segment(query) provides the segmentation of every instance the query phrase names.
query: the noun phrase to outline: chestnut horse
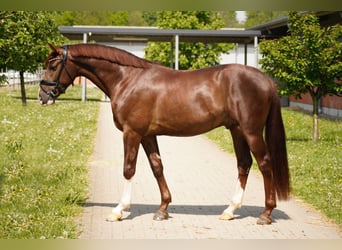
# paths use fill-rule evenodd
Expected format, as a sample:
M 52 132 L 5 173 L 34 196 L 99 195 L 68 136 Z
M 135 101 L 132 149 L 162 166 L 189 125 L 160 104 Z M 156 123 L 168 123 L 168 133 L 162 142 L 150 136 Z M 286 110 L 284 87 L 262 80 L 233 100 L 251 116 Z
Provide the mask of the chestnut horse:
M 135 173 L 138 149 L 142 145 L 160 189 L 161 203 L 154 216 L 154 220 L 163 220 L 168 218 L 167 208 L 172 198 L 163 174 L 163 167 L 157 142 L 157 135 L 182 136 L 191 136 L 200 134 L 220 126 L 224 126 L 231 131 L 237 160 L 238 176 L 237 188 L 229 205 L 223 212 L 220 219 L 229 220 L 234 218 L 234 211 L 240 207 L 252 161 L 251 153 L 253 154 L 263 175 L 265 195 L 265 208 L 258 220 L 257 224 L 268 224 L 272 223 L 271 212 L 276 206 L 276 199 L 287 199 L 290 192 L 289 173 L 284 130 L 279 101 L 274 83 L 270 78 L 260 71 L 251 67 L 235 64 L 223 65 L 197 70 L 177 71 L 137 57 L 125 51 L 111 47 L 93 44 L 80 44 L 61 47 L 50 45 L 52 51 L 46 60 L 46 73 L 40 84 L 39 97 L 41 104 L 53 103 L 58 96 L 64 92 L 77 76 L 84 76 L 92 81 L 110 98 L 114 122 L 117 128 L 123 132 L 124 148 L 124 160 L 123 173 L 125 181 L 122 197 L 119 204 L 114 208 L 107 220 L 113 221 L 122 219 L 122 211 L 130 206 L 131 198 L 131 180 Z

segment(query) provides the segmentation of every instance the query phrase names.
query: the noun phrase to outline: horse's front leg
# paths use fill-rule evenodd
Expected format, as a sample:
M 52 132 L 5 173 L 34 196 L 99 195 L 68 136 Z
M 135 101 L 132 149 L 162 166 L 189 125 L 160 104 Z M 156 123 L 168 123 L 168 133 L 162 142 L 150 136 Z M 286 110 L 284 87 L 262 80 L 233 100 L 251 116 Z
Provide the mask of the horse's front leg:
M 171 194 L 168 188 L 163 172 L 163 166 L 162 164 L 158 146 L 156 136 L 150 136 L 148 137 L 144 137 L 141 142 L 147 156 L 154 175 L 158 183 L 161 195 L 161 204 L 159 208 L 156 212 L 153 218 L 155 220 L 165 220 L 169 218 L 167 210 L 168 206 L 171 201 Z
M 116 221 L 122 219 L 122 211 L 130 207 L 131 199 L 132 181 L 132 177 L 134 176 L 136 168 L 136 164 L 139 147 L 141 140 L 141 136 L 131 130 L 127 130 L 123 132 L 124 146 L 124 170 L 123 172 L 125 180 L 124 187 L 122 195 L 120 202 L 117 206 L 112 209 L 112 213 L 107 217 L 106 221 Z

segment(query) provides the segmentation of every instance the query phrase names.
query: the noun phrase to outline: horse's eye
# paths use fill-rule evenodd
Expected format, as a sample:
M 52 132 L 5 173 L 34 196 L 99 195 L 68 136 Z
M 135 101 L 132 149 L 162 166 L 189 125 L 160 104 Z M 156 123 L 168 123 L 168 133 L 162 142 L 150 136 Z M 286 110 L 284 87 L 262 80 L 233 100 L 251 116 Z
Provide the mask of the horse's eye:
M 58 59 L 55 58 L 50 60 L 49 59 L 48 66 L 48 70 L 55 71 L 57 70 L 57 65 L 55 61 Z
M 56 71 L 57 67 L 58 66 L 53 66 L 49 65 L 49 70 L 54 71 Z

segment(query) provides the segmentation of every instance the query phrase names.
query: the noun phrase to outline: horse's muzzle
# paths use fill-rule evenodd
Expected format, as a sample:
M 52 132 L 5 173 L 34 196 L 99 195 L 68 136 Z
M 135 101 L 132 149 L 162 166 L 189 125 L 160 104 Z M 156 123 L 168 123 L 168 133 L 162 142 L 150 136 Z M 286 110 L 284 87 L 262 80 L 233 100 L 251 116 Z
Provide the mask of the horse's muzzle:
M 44 91 L 40 88 L 38 91 L 38 99 L 41 105 L 47 105 L 54 104 L 55 102 L 55 98 L 52 96 L 46 93 L 46 91 Z

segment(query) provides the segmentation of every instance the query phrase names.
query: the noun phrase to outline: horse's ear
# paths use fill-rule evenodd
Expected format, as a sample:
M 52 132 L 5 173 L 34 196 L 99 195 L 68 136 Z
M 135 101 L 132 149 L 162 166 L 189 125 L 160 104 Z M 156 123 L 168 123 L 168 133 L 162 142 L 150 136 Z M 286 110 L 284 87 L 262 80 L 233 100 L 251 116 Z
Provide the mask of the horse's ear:
M 53 52 L 57 52 L 59 47 L 51 44 L 49 42 L 48 44 L 49 46 Z

